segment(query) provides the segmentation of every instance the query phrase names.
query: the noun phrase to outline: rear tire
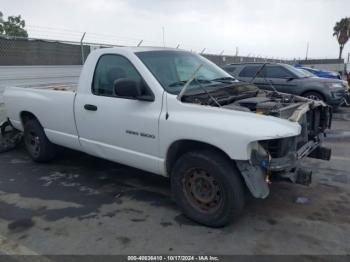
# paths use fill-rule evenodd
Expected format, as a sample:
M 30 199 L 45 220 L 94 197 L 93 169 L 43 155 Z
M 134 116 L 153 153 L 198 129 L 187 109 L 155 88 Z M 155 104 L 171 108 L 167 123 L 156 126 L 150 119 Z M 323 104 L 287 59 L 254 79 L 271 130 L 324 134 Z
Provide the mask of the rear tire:
M 311 91 L 309 92 L 307 92 L 302 95 L 302 96 L 313 100 L 320 101 L 325 101 L 324 97 L 322 96 L 323 95 L 317 92 Z
M 55 157 L 55 145 L 50 142 L 47 137 L 42 127 L 39 122 L 35 119 L 31 119 L 26 121 L 24 125 L 24 141 L 27 151 L 32 159 L 36 162 L 47 162 L 51 160 Z
M 191 219 L 206 226 L 217 227 L 221 227 L 226 225 L 239 216 L 244 206 L 245 198 L 242 181 L 239 173 L 230 160 L 220 153 L 212 150 L 204 150 L 195 152 L 188 152 L 178 159 L 171 173 L 171 184 L 173 197 L 178 205 L 186 216 Z

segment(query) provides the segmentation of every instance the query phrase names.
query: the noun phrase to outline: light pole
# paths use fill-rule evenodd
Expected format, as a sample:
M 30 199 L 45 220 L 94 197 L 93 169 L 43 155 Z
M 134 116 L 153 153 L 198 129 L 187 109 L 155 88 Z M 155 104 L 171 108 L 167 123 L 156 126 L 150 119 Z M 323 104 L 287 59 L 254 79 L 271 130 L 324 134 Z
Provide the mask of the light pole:
M 305 60 L 306 62 L 308 58 L 309 46 L 309 42 L 307 42 L 306 55 Z

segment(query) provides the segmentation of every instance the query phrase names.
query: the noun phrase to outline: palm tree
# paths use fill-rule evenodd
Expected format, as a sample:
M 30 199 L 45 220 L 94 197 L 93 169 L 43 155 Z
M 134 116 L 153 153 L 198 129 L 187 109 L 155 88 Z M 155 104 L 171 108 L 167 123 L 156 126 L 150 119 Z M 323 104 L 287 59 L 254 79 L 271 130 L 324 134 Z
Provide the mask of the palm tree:
M 339 59 L 341 59 L 343 50 L 345 45 L 349 39 L 350 37 L 350 18 L 344 18 L 337 22 L 336 23 L 333 29 L 334 31 L 333 36 L 336 36 L 339 44 Z

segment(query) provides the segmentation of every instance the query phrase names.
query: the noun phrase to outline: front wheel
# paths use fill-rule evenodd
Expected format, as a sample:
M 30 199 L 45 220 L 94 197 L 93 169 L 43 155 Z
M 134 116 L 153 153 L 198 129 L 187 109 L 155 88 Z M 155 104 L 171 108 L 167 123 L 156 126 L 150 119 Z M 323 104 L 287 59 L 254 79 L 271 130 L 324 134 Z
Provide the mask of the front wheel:
M 55 145 L 50 142 L 47 137 L 42 127 L 38 121 L 34 119 L 29 119 L 31 120 L 26 121 L 24 125 L 24 141 L 26 149 L 32 159 L 37 162 L 47 162 L 53 159 L 55 155 Z
M 244 205 L 244 193 L 242 181 L 239 173 L 229 160 L 223 155 L 217 152 L 209 150 L 190 152 L 183 155 L 176 163 L 172 171 L 171 180 L 172 193 L 176 202 L 186 216 L 195 221 L 208 226 L 215 227 L 219 227 L 224 226 L 231 222 L 234 218 L 238 217 Z
M 320 93 L 316 92 L 307 92 L 303 94 L 303 98 L 304 97 L 314 100 L 319 101 L 323 101 L 325 100 L 323 96 Z

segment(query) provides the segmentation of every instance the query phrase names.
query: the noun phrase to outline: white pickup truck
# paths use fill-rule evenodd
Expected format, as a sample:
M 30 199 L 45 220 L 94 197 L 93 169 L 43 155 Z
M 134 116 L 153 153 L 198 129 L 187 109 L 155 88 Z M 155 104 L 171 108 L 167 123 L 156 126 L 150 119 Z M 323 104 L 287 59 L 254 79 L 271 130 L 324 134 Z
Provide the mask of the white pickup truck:
M 245 189 L 257 198 L 267 198 L 271 181 L 288 180 L 296 183 L 309 184 L 311 180 L 311 173 L 302 171 L 298 164 L 300 159 L 306 156 L 329 160 L 330 150 L 320 146 L 325 129 L 331 126 L 331 109 L 322 102 L 285 94 L 260 90 L 253 85 L 237 81 L 219 67 L 197 54 L 176 49 L 139 47 L 135 48 L 121 47 L 96 50 L 91 53 L 83 67 L 78 85 L 63 85 L 39 86 L 23 88 L 7 87 L 4 94 L 5 105 L 8 118 L 14 128 L 24 132 L 25 146 L 33 160 L 39 162 L 50 161 L 55 155 L 55 144 L 171 178 L 172 191 L 174 199 L 188 217 L 202 224 L 216 227 L 225 225 L 238 216 L 244 205 Z

